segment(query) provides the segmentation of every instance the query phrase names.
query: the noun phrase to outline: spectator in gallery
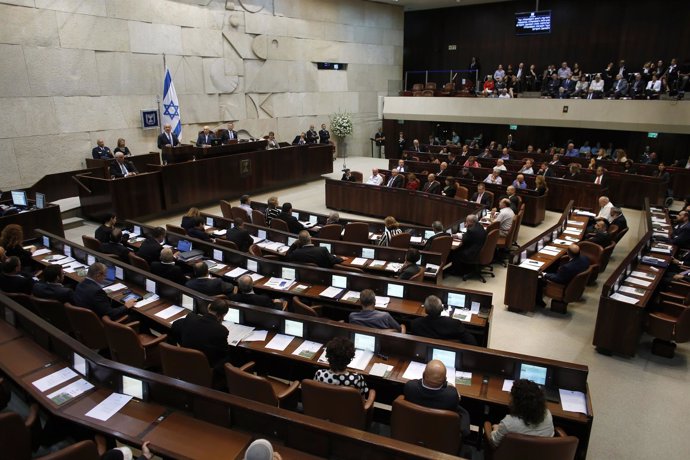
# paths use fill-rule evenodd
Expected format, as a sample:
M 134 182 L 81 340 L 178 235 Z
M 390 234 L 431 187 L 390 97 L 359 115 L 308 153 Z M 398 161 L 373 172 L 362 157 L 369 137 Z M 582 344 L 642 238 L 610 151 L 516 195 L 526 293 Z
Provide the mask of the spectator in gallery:
M 506 75 L 502 65 L 500 64 L 499 64 L 493 75 L 494 80 L 496 80 L 503 79 L 505 76 Z
M 117 141 L 117 146 L 114 150 L 114 153 L 118 153 L 120 152 L 124 154 L 124 156 L 128 157 L 132 155 L 129 149 L 126 145 L 126 142 L 124 138 L 119 138 Z
M 306 133 L 302 132 L 293 139 L 292 145 L 305 145 L 307 144 Z
M 584 97 L 588 92 L 589 83 L 586 80 L 586 79 L 585 75 L 581 76 L 578 82 L 576 83 L 574 91 L 572 94 L 573 97 Z
M 330 134 L 328 130 L 326 128 L 326 124 L 322 124 L 318 134 L 319 134 L 319 143 L 324 144 L 328 144 L 330 141 Z
M 315 124 L 311 124 L 309 129 L 306 133 L 306 140 L 308 144 L 314 144 L 318 142 L 319 137 L 314 125 Z
M 601 99 L 603 95 L 605 82 L 602 78 L 601 74 L 597 73 L 593 81 L 591 81 L 587 90 L 587 99 Z
M 414 173 L 409 173 L 407 177 L 407 183 L 405 187 L 406 189 L 411 190 L 415 190 L 413 191 L 419 190 L 420 185 L 420 181 L 416 176 Z
M 275 135 L 273 131 L 268 132 L 267 143 L 267 150 L 276 149 L 280 148 L 279 144 L 278 143 L 275 138 Z
M 483 87 L 482 96 L 487 97 L 491 96 L 494 92 L 495 88 L 495 84 L 492 76 L 488 74 L 484 82 Z

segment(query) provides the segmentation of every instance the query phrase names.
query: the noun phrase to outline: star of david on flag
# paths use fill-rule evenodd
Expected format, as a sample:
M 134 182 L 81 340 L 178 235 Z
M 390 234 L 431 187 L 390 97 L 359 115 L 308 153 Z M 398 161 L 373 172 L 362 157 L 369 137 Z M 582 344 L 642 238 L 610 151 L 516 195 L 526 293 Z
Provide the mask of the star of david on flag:
M 169 69 L 166 67 L 164 83 L 164 89 L 162 121 L 161 126 L 162 127 L 166 124 L 170 124 L 172 127 L 172 132 L 176 134 L 179 139 L 181 136 L 181 122 L 178 99 L 171 76 Z

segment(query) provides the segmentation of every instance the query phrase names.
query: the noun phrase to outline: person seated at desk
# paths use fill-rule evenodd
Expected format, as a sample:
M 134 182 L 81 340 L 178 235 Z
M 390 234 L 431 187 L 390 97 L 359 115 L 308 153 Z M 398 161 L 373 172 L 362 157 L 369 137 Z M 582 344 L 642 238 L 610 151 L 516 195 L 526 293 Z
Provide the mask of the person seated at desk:
M 124 138 L 119 138 L 117 142 L 117 147 L 114 149 L 114 153 L 119 153 L 119 152 L 123 153 L 125 157 L 129 157 L 132 156 L 132 155 L 129 149 L 126 145 L 126 142 Z
M 244 226 L 244 221 L 240 218 L 235 218 L 233 221 L 233 226 L 227 230 L 227 232 L 225 236 L 226 240 L 234 242 L 237 246 L 238 250 L 243 252 L 247 252 L 249 248 L 253 243 L 251 236 Z
M 92 149 L 92 159 L 99 159 L 108 160 L 114 158 L 109 147 L 105 146 L 103 139 L 97 139 L 97 146 Z
M 164 131 L 158 136 L 157 141 L 157 145 L 159 149 L 166 147 L 174 147 L 179 146 L 180 142 L 177 135 L 172 130 L 171 124 L 167 123 L 164 126 Z
M 408 280 L 419 273 L 420 265 L 418 265 L 420 258 L 420 254 L 418 250 L 414 248 L 410 248 L 407 252 L 405 257 L 405 261 L 401 270 L 399 277 L 399 279 Z
M 374 291 L 370 289 L 366 289 L 360 292 L 360 299 L 361 311 L 350 312 L 348 319 L 349 323 L 377 329 L 391 329 L 397 332 L 403 331 L 400 325 L 388 312 L 375 310 L 375 306 L 376 300 Z
M 383 176 L 379 174 L 379 170 L 377 168 L 373 168 L 375 169 L 372 169 L 372 174 L 367 180 L 365 183 L 369 185 L 374 185 L 379 186 L 383 184 Z
M 448 166 L 447 162 L 441 162 L 439 166 L 439 172 L 435 174 L 437 178 L 447 177 L 448 176 L 448 172 L 447 168 Z
M 234 129 L 234 123 L 230 121 L 227 125 L 227 129 L 222 131 L 221 136 L 221 140 L 222 144 L 228 144 L 232 141 L 238 141 L 238 133 Z
M 599 203 L 600 209 L 596 217 L 596 220 L 600 218 L 605 219 L 609 224 L 611 221 L 611 209 L 615 206 L 610 201 L 607 196 L 601 196 L 598 201 Z
M 487 207 L 491 207 L 491 197 L 486 192 L 484 182 L 477 183 L 477 191 L 472 196 L 470 201 L 481 204 Z
M 568 166 L 568 172 L 561 178 L 572 180 L 579 180 L 581 175 L 581 170 L 582 166 L 578 163 L 570 163 Z
M 107 213 L 101 220 L 102 224 L 95 230 L 94 237 L 96 239 L 102 243 L 106 243 L 110 241 L 110 235 L 117 222 L 117 218 L 115 214 L 111 213 Z
M 214 134 L 210 130 L 209 126 L 204 126 L 202 131 L 198 135 L 196 143 L 196 147 L 211 147 L 212 142 L 215 138 Z
M 391 175 L 389 179 L 385 185 L 386 187 L 395 188 L 401 188 L 403 185 L 403 176 L 399 174 L 398 170 L 396 169 L 392 169 L 391 171 Z
M 0 277 L 0 290 L 1 290 L 7 293 L 21 293 L 31 295 L 34 284 L 34 281 L 30 274 L 22 273 L 22 265 L 20 259 L 16 256 L 10 256 L 2 263 Z
M 401 159 L 399 159 L 398 162 L 398 166 L 395 168 L 394 169 L 398 171 L 400 173 L 406 173 L 407 171 L 407 169 L 405 165 L 405 160 Z
M 551 413 L 546 407 L 546 402 L 544 394 L 537 384 L 529 380 L 519 379 L 513 383 L 510 394 L 510 414 L 505 416 L 498 425 L 494 425 L 490 438 L 493 445 L 498 446 L 506 434 L 513 433 L 535 436 L 550 437 L 554 436 L 554 427 Z
M 280 148 L 280 144 L 276 141 L 274 132 L 272 131 L 271 130 L 268 134 L 267 140 L 267 144 L 266 149 L 269 150 L 276 149 Z
M 253 290 L 253 279 L 248 275 L 243 275 L 237 280 L 238 292 L 228 296 L 229 300 L 242 303 L 276 309 L 282 309 L 284 305 L 284 301 L 279 299 L 273 299 L 266 295 L 260 294 L 256 294 Z
M 292 145 L 305 145 L 307 144 L 306 133 L 302 132 L 293 139 Z
M 329 363 L 329 369 L 320 369 L 315 372 L 314 380 L 316 381 L 334 385 L 351 387 L 357 389 L 362 395 L 366 399 L 369 393 L 369 389 L 365 380 L 360 374 L 348 371 L 347 367 L 355 355 L 355 350 L 353 342 L 349 339 L 345 337 L 335 337 L 328 342 L 326 346 L 326 357 Z
M 551 161 L 549 163 L 550 166 L 563 166 L 563 164 L 561 160 L 560 161 L 561 156 L 558 154 L 554 154 Z
M 311 124 L 309 129 L 306 133 L 306 140 L 308 144 L 315 144 L 318 142 L 319 138 L 318 134 L 315 128 L 314 124 Z
M 448 235 L 444 230 L 442 222 L 438 221 L 433 221 L 431 227 L 435 234 L 428 238 L 424 247 L 424 251 L 429 251 L 431 247 L 434 240 L 435 239 L 440 236 Z
M 483 182 L 488 183 L 500 185 L 502 184 L 502 179 L 500 176 L 501 171 L 498 167 L 494 167 L 491 173 L 485 178 Z
M 589 268 L 590 262 L 586 256 L 580 254 L 580 249 L 578 245 L 574 243 L 568 247 L 567 253 L 569 260 L 559 264 L 556 272 L 545 273 L 537 285 L 537 295 L 536 304 L 540 307 L 547 306 L 543 299 L 543 288 L 547 280 L 562 285 L 566 285 L 576 276 Z
M 440 195 L 448 197 L 450 198 L 454 198 L 456 194 L 457 190 L 455 186 L 455 179 L 451 177 L 446 177 L 445 180 L 445 186 L 442 190 Z
M 324 247 L 317 247 L 313 245 L 308 230 L 301 230 L 298 235 L 298 240 L 293 243 L 287 252 L 287 260 L 292 262 L 301 263 L 313 263 L 323 268 L 331 268 L 333 265 L 342 263 L 343 259 L 333 255 Z
M 319 143 L 322 144 L 328 144 L 330 141 L 330 134 L 328 130 L 326 128 L 326 124 L 322 124 L 318 134 L 319 134 Z
M 43 280 L 33 285 L 32 294 L 36 297 L 45 299 L 56 300 L 62 303 L 68 302 L 74 304 L 74 291 L 63 285 L 64 276 L 62 266 L 55 264 L 50 264 L 43 271 Z
M 24 271 L 28 272 L 32 270 L 34 266 L 32 255 L 35 249 L 35 246 L 30 246 L 30 250 L 24 249 L 23 244 L 24 239 L 23 228 L 17 224 L 7 224 L 0 234 L 0 244 L 4 249 L 6 257 L 17 256 L 21 262 Z
M 184 274 L 183 269 L 176 265 L 176 264 L 172 248 L 163 248 L 160 253 L 159 261 L 153 261 L 150 266 L 151 270 L 151 273 L 171 281 L 178 284 L 185 285 L 187 282 L 187 278 Z
M 436 175 L 432 173 L 427 176 L 427 181 L 421 191 L 431 194 L 440 194 L 441 190 L 441 185 L 436 179 Z
M 603 248 L 607 247 L 611 242 L 611 238 L 607 231 L 607 223 L 603 220 L 597 220 L 594 226 L 594 231 L 586 235 L 583 241 L 588 241 L 599 245 Z
M 622 209 L 618 207 L 612 207 L 610 213 L 611 220 L 609 226 L 614 225 L 618 226 L 618 232 L 622 231 L 627 228 L 627 221 L 625 217 L 622 212 Z
M 338 224 L 340 220 L 339 213 L 334 211 L 333 211 L 329 213 L 329 214 L 326 221 L 326 225 L 333 224 Z
M 267 207 L 265 211 L 265 215 L 266 225 L 270 227 L 271 220 L 274 218 L 278 218 L 281 213 L 281 209 L 278 208 L 279 204 L 278 198 L 272 195 L 267 201 Z
M 518 172 L 518 173 L 525 174 L 534 174 L 533 163 L 535 162 L 530 158 L 526 158 L 523 166 Z M 523 178 L 524 180 L 524 175 Z
M 155 227 L 149 234 L 136 252 L 136 255 L 144 259 L 150 264 L 160 259 L 160 256 L 166 236 L 166 230 L 161 227 Z
M 500 158 L 496 160 L 496 166 L 493 168 L 498 169 L 501 171 L 507 171 L 507 168 L 503 159 Z
M 195 217 L 193 222 L 193 226 L 187 230 L 187 234 L 191 237 L 205 241 L 211 242 L 215 240 L 205 231 L 203 218 L 199 217 Z
M 452 253 L 451 259 L 452 261 L 452 273 L 461 276 L 470 272 L 473 264 L 477 262 L 480 252 L 483 247 L 487 237 L 487 233 L 483 226 L 478 222 L 478 218 L 476 214 L 469 214 L 465 220 L 465 226 L 467 230 L 463 235 L 460 247 Z
M 521 202 L 520 198 L 517 194 L 516 187 L 513 185 L 507 187 L 506 192 L 507 193 L 505 197 L 510 201 L 510 207 L 513 211 L 513 213 L 517 215 Z
M 542 162 L 539 169 L 536 174 L 538 176 L 548 177 L 552 177 L 554 174 L 553 170 L 550 168 L 550 164 L 546 162 Z
M 121 305 L 113 306 L 113 302 L 108 296 L 102 287 L 106 280 L 107 267 L 104 264 L 97 262 L 89 266 L 85 280 L 77 285 L 74 294 L 74 301 L 76 306 L 91 310 L 99 317 L 107 316 L 114 321 L 126 314 L 127 310 L 133 307 L 136 302 L 133 298 Z
M 195 277 L 184 284 L 189 288 L 210 296 L 217 296 L 224 295 L 228 296 L 233 293 L 234 287 L 232 284 L 224 282 L 221 278 L 213 277 L 209 276 L 208 266 L 202 260 L 193 264 L 193 276 Z
M 210 366 L 218 372 L 229 359 L 230 349 L 228 341 L 229 330 L 222 323 L 229 310 L 228 303 L 225 299 L 214 299 L 209 305 L 206 313 L 202 315 L 190 313 L 184 318 L 175 321 L 172 325 L 167 339 L 168 343 L 201 351 L 207 358 Z
M 474 176 L 472 172 L 470 171 L 469 167 L 463 167 L 460 172 L 458 176 L 458 179 L 474 180 Z
M 287 202 L 282 205 L 282 210 L 280 214 L 276 218 L 283 220 L 287 224 L 289 232 L 296 234 L 303 230 L 304 230 L 304 226 L 292 215 L 292 207 L 291 203 Z
M 600 166 L 596 168 L 595 178 L 593 182 L 596 184 L 602 185 L 602 187 L 607 187 L 608 185 L 608 177 L 605 173 L 605 169 L 601 166 Z
M 242 209 L 246 212 L 248 220 L 247 221 L 251 223 L 252 221 L 252 210 L 250 196 L 247 194 L 245 194 L 240 197 L 240 203 L 238 207 Z
M 129 254 L 130 250 L 122 243 L 122 233 L 121 229 L 116 227 L 111 232 L 109 241 L 100 245 L 99 251 L 105 254 L 115 255 L 118 259 L 126 263 L 129 263 Z
M 384 231 L 380 240 L 379 243 L 380 246 L 389 246 L 391 240 L 393 236 L 402 233 L 399 224 L 396 219 L 392 216 L 387 216 L 384 220 Z
M 450 340 L 458 340 L 462 343 L 470 345 L 477 345 L 476 339 L 472 334 L 468 332 L 460 321 L 444 316 L 440 316 L 444 308 L 441 299 L 433 295 L 429 295 L 425 300 L 423 305 L 427 316 L 414 319 L 411 324 L 411 334 L 435 339 Z
M 673 229 L 671 243 L 683 249 L 690 249 L 690 228 L 689 215 L 687 211 L 679 211 L 676 221 L 677 222 Z
M 343 181 L 355 182 L 356 180 L 352 175 L 350 169 L 344 169 L 343 172 L 341 179 Z
M 517 178 L 512 182 L 512 186 L 517 189 L 527 189 L 527 186 L 528 187 L 523 174 L 519 174 L 515 177 Z
M 406 401 L 428 408 L 458 412 L 461 418 L 461 432 L 464 438 L 470 434 L 470 415 L 468 411 L 460 406 L 460 397 L 455 386 L 448 385 L 447 378 L 447 370 L 445 365 L 439 360 L 431 360 L 426 365 L 421 379 L 408 380 L 403 387 L 403 393 Z
M 545 176 L 539 175 L 538 174 L 535 178 L 535 191 L 539 194 L 537 195 L 541 196 L 545 195 L 548 191 L 548 187 L 546 181 Z
M 499 221 L 499 236 L 506 237 L 509 232 L 516 214 L 512 211 L 510 199 L 506 198 L 502 198 L 499 202 L 499 210 L 497 213 L 495 207 L 492 211 L 491 218 L 491 222 Z
M 405 187 L 407 190 L 411 190 L 415 191 L 419 189 L 420 185 L 420 181 L 419 180 L 414 173 L 409 173 L 407 177 L 407 182 Z
M 110 174 L 112 178 L 118 178 L 129 177 L 137 174 L 136 168 L 132 162 L 125 160 L 125 155 L 121 152 L 115 153 L 115 161 L 110 164 Z
M 201 214 L 199 209 L 195 207 L 191 207 L 188 211 L 182 218 L 181 225 L 180 225 L 187 233 L 194 226 L 196 218 L 200 218 Z

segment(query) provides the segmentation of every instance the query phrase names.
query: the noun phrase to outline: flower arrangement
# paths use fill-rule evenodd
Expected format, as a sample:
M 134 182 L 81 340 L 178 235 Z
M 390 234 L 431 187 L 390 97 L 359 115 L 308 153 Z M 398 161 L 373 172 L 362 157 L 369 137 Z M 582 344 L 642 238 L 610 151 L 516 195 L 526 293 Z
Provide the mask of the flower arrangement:
M 341 112 L 336 114 L 331 115 L 330 118 L 331 129 L 334 135 L 339 138 L 343 138 L 353 133 L 353 124 L 352 119 L 350 114 L 346 112 Z

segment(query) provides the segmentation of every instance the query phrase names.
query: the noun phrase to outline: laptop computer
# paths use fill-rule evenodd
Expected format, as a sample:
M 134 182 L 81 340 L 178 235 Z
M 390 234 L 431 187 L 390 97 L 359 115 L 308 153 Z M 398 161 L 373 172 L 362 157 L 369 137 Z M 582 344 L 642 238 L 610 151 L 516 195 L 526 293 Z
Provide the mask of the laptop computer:
M 191 241 L 185 240 L 179 240 L 177 246 L 179 252 L 178 259 L 182 261 L 187 261 L 200 256 L 204 254 L 202 250 L 193 250 Z

